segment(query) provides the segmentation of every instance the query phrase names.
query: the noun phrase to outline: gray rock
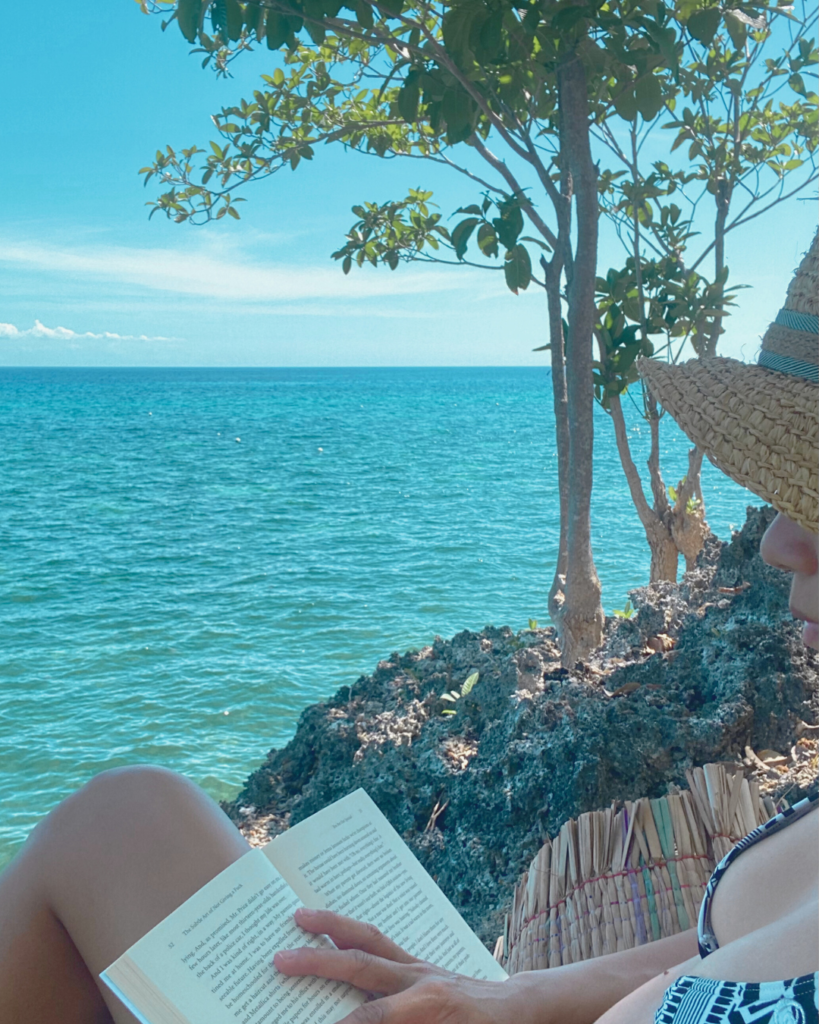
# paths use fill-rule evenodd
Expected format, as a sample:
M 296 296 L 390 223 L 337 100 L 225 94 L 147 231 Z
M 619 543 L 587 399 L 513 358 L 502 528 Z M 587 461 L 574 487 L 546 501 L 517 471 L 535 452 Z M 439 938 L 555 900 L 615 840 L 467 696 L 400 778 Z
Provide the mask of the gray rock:
M 547 835 L 554 835 L 566 819 L 621 799 L 663 795 L 669 783 L 685 784 L 685 769 L 711 761 L 740 759 L 745 746 L 790 750 L 799 721 L 819 722 L 819 658 L 801 644 L 799 628 L 788 615 L 788 576 L 761 563 L 758 542 L 774 512 L 749 508 L 746 525 L 726 545 L 712 538 L 694 570 L 677 585 L 658 584 L 633 591 L 634 618 L 607 621 L 604 645 L 586 665 L 563 671 L 552 628 L 514 633 L 506 627 L 463 632 L 418 651 L 395 654 L 328 701 L 305 709 L 293 739 L 282 750 L 273 750 L 226 812 L 257 842 L 363 785 L 472 927 L 490 946 L 499 934 L 513 884 Z M 460 687 L 473 671 L 481 675 L 471 692 L 454 703 L 442 702 L 440 694 Z M 435 808 L 447 807 L 428 829 Z

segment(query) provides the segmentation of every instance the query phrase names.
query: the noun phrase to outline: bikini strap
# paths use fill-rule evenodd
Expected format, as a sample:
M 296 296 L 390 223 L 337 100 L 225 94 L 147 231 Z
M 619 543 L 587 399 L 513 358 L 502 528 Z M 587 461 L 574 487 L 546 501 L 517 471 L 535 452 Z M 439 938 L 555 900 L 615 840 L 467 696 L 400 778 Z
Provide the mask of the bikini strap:
M 731 863 L 744 851 L 803 817 L 819 804 L 819 790 L 785 810 L 779 813 L 752 831 L 738 842 L 723 858 L 716 867 L 708 883 L 700 909 L 698 924 L 698 941 L 700 956 L 704 958 L 719 948 L 711 923 L 711 905 L 714 893 L 721 878 Z

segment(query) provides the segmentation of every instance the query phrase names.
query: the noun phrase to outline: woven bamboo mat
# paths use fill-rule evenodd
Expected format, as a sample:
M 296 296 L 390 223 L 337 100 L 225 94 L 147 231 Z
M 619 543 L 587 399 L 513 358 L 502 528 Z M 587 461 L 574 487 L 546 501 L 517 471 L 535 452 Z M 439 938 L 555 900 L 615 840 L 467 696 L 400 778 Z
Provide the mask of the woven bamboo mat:
M 498 940 L 494 954 L 511 974 L 565 965 L 641 945 L 695 927 L 706 885 L 716 864 L 739 839 L 777 812 L 771 797 L 761 794 L 757 780 L 747 778 L 739 767 L 711 764 L 687 772 L 689 789 L 672 788 L 667 796 L 656 799 L 643 798 L 567 820 L 556 837 L 544 844 L 517 885 L 503 935 Z

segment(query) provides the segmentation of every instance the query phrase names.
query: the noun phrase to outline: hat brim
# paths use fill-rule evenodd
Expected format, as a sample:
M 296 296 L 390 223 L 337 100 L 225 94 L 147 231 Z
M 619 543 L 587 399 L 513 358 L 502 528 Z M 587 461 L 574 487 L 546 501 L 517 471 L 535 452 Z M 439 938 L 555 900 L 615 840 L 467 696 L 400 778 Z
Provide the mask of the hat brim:
M 819 386 L 806 380 L 723 357 L 698 359 L 676 366 L 649 359 L 639 360 L 638 369 L 657 401 L 670 413 L 691 440 L 702 449 L 717 468 L 811 532 L 819 532 Z

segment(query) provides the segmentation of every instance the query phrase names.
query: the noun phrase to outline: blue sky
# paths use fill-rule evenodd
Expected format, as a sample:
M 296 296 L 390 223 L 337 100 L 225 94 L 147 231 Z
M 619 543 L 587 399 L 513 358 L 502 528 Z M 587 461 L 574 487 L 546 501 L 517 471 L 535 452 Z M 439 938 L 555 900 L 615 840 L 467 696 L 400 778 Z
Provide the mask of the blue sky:
M 162 34 L 158 19 L 143 16 L 134 0 L 110 0 L 94 6 L 42 0 L 33 30 L 30 7 L 15 3 L 4 10 L 7 45 L 0 66 L 4 155 L 0 169 L 0 365 L 543 365 L 544 357 L 530 350 L 546 341 L 545 299 L 538 288 L 516 297 L 507 292 L 499 275 L 458 268 L 405 267 L 344 275 L 330 256 L 353 221 L 350 206 L 365 199 L 384 201 L 417 186 L 433 189 L 444 213 L 476 198 L 477 189 L 443 169 L 347 154 L 335 147 L 320 148 L 314 161 L 247 190 L 240 223 L 228 218 L 202 229 L 148 218 L 146 189 L 137 173 L 160 145 L 206 144 L 214 134 L 209 114 L 253 90 L 261 73 L 272 71 L 274 57 L 263 49 L 234 64 L 235 78 L 222 81 L 200 67 L 175 25 Z M 751 285 L 730 323 L 723 353 L 753 359 L 766 324 L 776 313 L 795 264 L 809 243 L 815 224 L 813 203 L 791 203 L 732 235 L 728 255 L 733 280 Z M 620 259 L 617 241 L 603 232 L 601 269 Z

